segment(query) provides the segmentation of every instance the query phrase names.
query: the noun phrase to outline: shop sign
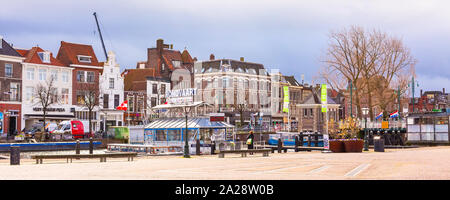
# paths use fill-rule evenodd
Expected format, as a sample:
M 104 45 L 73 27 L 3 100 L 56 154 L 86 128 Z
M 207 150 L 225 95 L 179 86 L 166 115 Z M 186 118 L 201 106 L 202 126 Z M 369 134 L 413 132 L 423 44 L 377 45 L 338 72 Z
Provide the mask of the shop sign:
M 225 121 L 225 114 L 223 113 L 210 113 L 210 120 L 211 122 L 215 121 L 215 122 L 219 121 L 223 121 L 221 122 Z
M 197 88 L 189 88 L 185 89 L 171 90 L 167 91 L 166 96 L 168 98 L 186 97 L 191 97 L 197 94 Z
M 63 108 L 47 108 L 46 111 L 51 112 L 65 112 L 65 109 Z M 39 107 L 35 107 L 34 106 L 33 111 L 39 112 L 37 111 L 42 111 L 43 109 Z

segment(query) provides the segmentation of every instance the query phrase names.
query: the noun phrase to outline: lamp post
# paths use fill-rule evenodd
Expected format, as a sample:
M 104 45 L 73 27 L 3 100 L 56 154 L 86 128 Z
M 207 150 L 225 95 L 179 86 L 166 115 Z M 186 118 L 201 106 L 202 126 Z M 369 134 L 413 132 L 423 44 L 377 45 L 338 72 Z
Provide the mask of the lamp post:
M 364 137 L 364 151 L 368 151 L 368 141 L 367 126 L 367 122 L 368 116 L 367 118 L 368 114 L 369 108 L 362 108 L 363 115 L 365 116 L 365 122 Z
M 190 110 L 190 109 L 187 105 L 184 107 L 185 115 L 186 125 L 185 140 L 184 157 L 185 158 L 190 158 L 189 152 L 188 137 L 188 114 Z

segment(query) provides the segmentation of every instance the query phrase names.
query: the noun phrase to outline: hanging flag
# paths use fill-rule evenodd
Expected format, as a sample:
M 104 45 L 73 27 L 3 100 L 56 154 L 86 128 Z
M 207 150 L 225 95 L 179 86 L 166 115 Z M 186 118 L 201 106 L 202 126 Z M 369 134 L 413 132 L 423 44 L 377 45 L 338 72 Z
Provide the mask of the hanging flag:
M 121 105 L 116 108 L 118 110 L 122 110 L 126 111 L 127 109 L 127 101 L 128 100 L 124 101 Z
M 375 119 L 377 120 L 378 119 L 382 117 L 383 116 L 383 112 L 380 112 L 376 117 Z
M 390 114 L 390 118 L 394 118 L 399 117 L 399 115 L 398 111 L 396 111 Z

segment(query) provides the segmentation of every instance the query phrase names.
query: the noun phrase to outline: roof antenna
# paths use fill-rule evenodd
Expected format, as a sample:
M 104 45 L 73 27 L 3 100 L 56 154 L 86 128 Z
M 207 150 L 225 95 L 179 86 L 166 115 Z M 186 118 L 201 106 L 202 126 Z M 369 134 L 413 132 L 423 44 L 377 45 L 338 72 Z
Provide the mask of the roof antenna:
M 96 13 L 95 11 L 93 14 L 95 18 L 98 30 L 102 45 L 106 59 L 107 61 L 108 59 L 108 58 L 106 50 L 102 36 L 99 25 Z

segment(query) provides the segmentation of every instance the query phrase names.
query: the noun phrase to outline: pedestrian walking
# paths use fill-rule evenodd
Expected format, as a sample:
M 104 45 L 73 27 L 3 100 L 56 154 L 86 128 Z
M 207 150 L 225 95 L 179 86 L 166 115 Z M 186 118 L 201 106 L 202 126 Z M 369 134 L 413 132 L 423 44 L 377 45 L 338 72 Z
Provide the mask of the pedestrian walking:
M 247 141 L 248 149 L 253 149 L 254 147 L 254 136 L 253 131 L 250 131 L 248 137 L 247 136 Z M 250 153 L 250 155 L 253 155 L 253 153 Z

